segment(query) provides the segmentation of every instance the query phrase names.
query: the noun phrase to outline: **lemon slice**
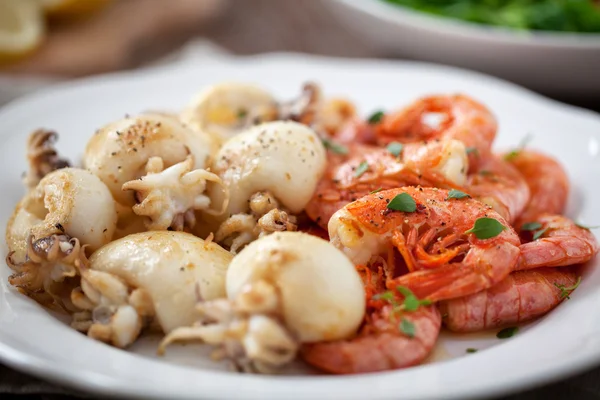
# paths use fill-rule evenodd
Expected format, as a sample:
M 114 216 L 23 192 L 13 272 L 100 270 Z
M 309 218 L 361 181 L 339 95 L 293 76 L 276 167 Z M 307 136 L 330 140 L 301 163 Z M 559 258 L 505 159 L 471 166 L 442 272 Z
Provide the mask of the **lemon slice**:
M 17 60 L 27 55 L 35 50 L 42 41 L 44 36 L 45 26 L 43 19 L 43 12 L 36 0 L 0 0 L 0 64 Z
M 41 0 L 44 10 L 49 17 L 58 18 L 78 18 L 87 16 L 105 7 L 112 0 Z

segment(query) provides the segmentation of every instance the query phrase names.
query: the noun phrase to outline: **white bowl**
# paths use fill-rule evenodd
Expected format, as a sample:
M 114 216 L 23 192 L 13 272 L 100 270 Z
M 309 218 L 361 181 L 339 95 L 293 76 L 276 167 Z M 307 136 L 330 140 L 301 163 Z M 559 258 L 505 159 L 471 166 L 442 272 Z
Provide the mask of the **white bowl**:
M 356 30 L 383 51 L 390 55 L 442 63 L 478 70 L 504 78 L 550 95 L 581 97 L 600 97 L 600 34 L 586 34 L 550 32 L 525 32 L 459 21 L 454 19 L 437 17 L 377 0 L 330 0 L 335 12 L 352 29 Z

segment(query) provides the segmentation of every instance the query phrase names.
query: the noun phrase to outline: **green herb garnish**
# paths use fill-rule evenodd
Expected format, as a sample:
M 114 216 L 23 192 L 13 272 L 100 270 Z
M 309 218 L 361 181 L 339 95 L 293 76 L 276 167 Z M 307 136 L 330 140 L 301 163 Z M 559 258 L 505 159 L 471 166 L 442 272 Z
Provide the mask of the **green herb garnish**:
M 369 124 L 375 124 L 380 123 L 384 115 L 384 112 L 380 110 L 375 112 L 374 112 L 367 120 Z
M 391 142 L 387 147 L 387 149 L 390 153 L 396 157 L 398 157 L 401 153 L 403 149 L 403 144 L 398 142 Z
M 570 296 L 573 291 L 580 285 L 581 281 L 581 277 L 580 275 L 574 285 L 567 287 L 565 285 L 561 284 L 554 283 L 555 286 L 561 291 L 560 294 L 560 298 L 563 299 L 570 299 Z
M 246 117 L 248 114 L 247 110 L 243 109 L 240 109 L 237 114 L 238 119 L 242 119 Z
M 487 170 L 480 170 L 479 173 L 480 175 L 485 176 L 490 176 L 494 174 L 491 171 Z
M 503 329 L 496 334 L 497 339 L 504 339 L 509 338 L 513 336 L 518 333 L 519 328 L 517 327 L 510 327 Z
M 519 156 L 519 155 L 525 148 L 532 138 L 532 134 L 527 134 L 521 141 L 518 147 L 505 155 L 504 158 L 506 161 L 510 161 L 514 159 Z
M 383 190 L 383 188 L 380 188 L 376 189 L 370 192 L 369 194 L 374 194 L 379 192 Z
M 575 225 L 580 228 L 588 230 L 597 229 L 599 229 L 600 227 L 600 225 L 592 226 L 588 226 L 581 224 L 583 223 L 576 222 Z
M 459 199 L 468 198 L 472 197 L 468 194 L 458 190 L 453 189 L 451 190 L 450 190 L 446 199 L 446 200 L 453 199 Z
M 549 228 L 544 228 L 539 230 L 534 233 L 533 238 L 534 241 L 539 239 L 542 235 L 547 232 Z
M 475 147 L 467 147 L 466 150 L 466 154 L 468 155 L 472 153 L 477 156 L 479 156 L 479 152 L 477 148 Z
M 397 195 L 387 204 L 387 208 L 392 210 L 406 212 L 412 212 L 416 211 L 416 203 L 414 199 L 407 193 L 402 193 Z
M 380 293 L 373 296 L 373 299 L 376 300 L 385 300 L 391 303 L 394 301 L 395 301 L 395 297 L 393 293 L 390 291 L 387 291 Z
M 404 317 L 399 325 L 399 330 L 405 334 L 410 338 L 414 338 L 414 337 L 416 333 L 414 324 L 405 318 Z
M 539 229 L 542 228 L 542 224 L 538 222 L 527 222 L 522 225 L 520 229 L 523 231 L 534 231 Z
M 432 304 L 430 300 L 419 300 L 409 288 L 402 286 L 397 286 L 396 289 L 399 293 L 403 295 L 404 299 L 402 303 L 399 302 L 392 291 L 386 291 L 372 296 L 373 300 L 383 300 L 389 303 L 392 307 L 391 317 L 392 321 L 397 321 L 397 317 L 401 317 L 403 312 L 413 312 L 417 310 L 422 306 L 427 306 Z M 415 328 L 414 324 L 402 317 L 400 324 L 398 326 L 399 330 L 411 338 L 415 336 Z
M 369 165 L 366 161 L 362 161 L 356 169 L 354 175 L 355 177 L 359 177 L 363 174 L 369 169 Z
M 396 290 L 404 296 L 403 310 L 408 311 L 416 311 L 419 307 L 431 305 L 431 301 L 426 299 L 422 300 L 418 299 L 410 289 L 406 287 L 402 286 L 396 286 Z
M 465 232 L 466 234 L 473 233 L 479 239 L 487 239 L 492 238 L 498 235 L 507 228 L 494 218 L 483 217 L 476 220 L 473 227 Z
M 348 154 L 348 149 L 344 146 L 328 139 L 322 139 L 322 142 L 325 148 L 330 150 L 335 153 L 343 155 Z
M 476 353 L 478 350 L 479 349 L 471 348 L 467 348 L 466 351 L 468 353 Z

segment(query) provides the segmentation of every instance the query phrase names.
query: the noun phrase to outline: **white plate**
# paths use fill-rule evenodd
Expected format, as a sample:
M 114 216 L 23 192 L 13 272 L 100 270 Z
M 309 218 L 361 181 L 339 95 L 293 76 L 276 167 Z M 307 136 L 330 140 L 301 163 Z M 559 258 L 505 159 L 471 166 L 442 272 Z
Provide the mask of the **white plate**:
M 146 339 L 127 352 L 94 341 L 70 329 L 58 319 L 8 286 L 9 268 L 1 266 L 0 274 L 0 359 L 17 369 L 83 389 L 105 394 L 134 395 L 148 398 L 231 399 L 279 399 L 298 398 L 314 399 L 461 398 L 504 393 L 570 375 L 600 362 L 600 315 L 596 311 L 600 305 L 600 272 L 589 268 L 580 287 L 571 298 L 546 317 L 526 327 L 514 338 L 502 341 L 492 335 L 460 336 L 444 335 L 434 358 L 450 359 L 400 371 L 354 376 L 256 376 L 224 372 L 224 366 L 207 361 L 205 348 L 188 346 L 171 350 L 163 360 L 154 356 L 156 339 Z M 574 188 L 569 204 L 569 214 L 587 223 L 600 223 L 600 209 L 593 204 L 600 199 L 600 189 L 597 185 L 600 174 L 600 116 L 551 101 L 504 82 L 470 72 L 425 64 L 375 61 L 335 60 L 303 56 L 276 55 L 247 59 L 225 59 L 184 67 L 100 77 L 50 89 L 16 102 L 0 111 L 2 146 L 0 153 L 0 186 L 4 195 L 0 198 L 0 225 L 4 226 L 15 204 L 23 194 L 19 176 L 25 168 L 24 149 L 26 135 L 37 127 L 51 127 L 60 133 L 59 150 L 77 161 L 88 139 L 100 125 L 124 115 L 151 109 L 180 109 L 199 88 L 223 80 L 244 80 L 263 84 L 282 97 L 294 97 L 303 81 L 313 79 L 323 84 L 327 93 L 346 95 L 356 100 L 365 114 L 379 108 L 395 108 L 427 93 L 449 93 L 461 91 L 475 96 L 494 110 L 500 121 L 498 144 L 503 147 L 516 144 L 528 132 L 535 135 L 531 145 L 556 156 L 567 166 Z M 475 354 L 464 353 L 470 346 L 481 350 Z M 299 373 L 303 368 L 295 368 L 287 373 Z
M 376 0 L 331 0 L 330 3 L 349 29 L 355 30 L 371 40 L 373 44 L 393 56 L 408 56 L 420 60 L 436 62 L 469 68 L 495 75 L 537 90 L 560 96 L 598 97 L 600 88 L 600 35 L 556 32 L 524 32 L 498 27 L 486 26 L 449 18 L 443 18 Z

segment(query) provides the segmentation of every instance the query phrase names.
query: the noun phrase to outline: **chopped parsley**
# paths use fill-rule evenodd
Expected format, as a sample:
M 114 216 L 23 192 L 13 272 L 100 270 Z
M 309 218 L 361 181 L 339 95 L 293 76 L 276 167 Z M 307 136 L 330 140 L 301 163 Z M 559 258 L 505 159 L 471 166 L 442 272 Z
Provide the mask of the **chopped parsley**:
M 367 120 L 369 124 L 375 124 L 380 123 L 382 119 L 384 116 L 384 112 L 380 110 L 375 112 L 374 112 Z
M 453 189 L 451 190 L 450 190 L 446 199 L 446 200 L 453 199 L 459 199 L 468 198 L 472 197 L 468 194 L 458 190 Z
M 581 275 L 573 286 L 568 286 L 568 287 L 562 284 L 553 283 L 561 292 L 560 293 L 560 298 L 563 299 L 570 299 L 570 296 L 572 292 L 576 289 L 577 289 L 581 282 Z
M 343 155 L 348 154 L 348 149 L 344 146 L 328 139 L 322 139 L 322 142 L 325 148 L 331 150 L 333 153 Z
M 356 169 L 354 175 L 355 177 L 359 177 L 365 173 L 369 169 L 369 165 L 366 161 L 362 161 Z
M 401 153 L 404 147 L 402 143 L 396 142 L 391 142 L 387 147 L 387 149 L 390 153 L 396 157 L 398 157 Z
M 407 319 L 403 318 L 400 323 L 399 326 L 399 330 L 410 338 L 414 338 L 415 334 L 416 334 L 415 325 Z
M 517 327 L 510 327 L 503 329 L 496 334 L 497 339 L 504 339 L 509 338 L 513 336 L 518 333 L 519 328 Z
M 526 222 L 528 223 L 524 223 L 521 227 L 521 230 L 526 231 L 534 231 L 539 229 L 542 228 L 542 224 L 538 222 Z
M 539 230 L 534 233 L 533 238 L 534 241 L 537 240 L 543 236 L 549 229 L 550 228 L 544 228 Z
M 521 141 L 519 145 L 516 149 L 514 149 L 505 155 L 504 158 L 506 161 L 510 161 L 515 159 L 525 148 L 532 138 L 532 134 L 527 134 Z
M 405 299 L 401 302 L 398 301 L 395 295 L 392 291 L 386 291 L 373 296 L 373 300 L 384 300 L 392 306 L 392 310 L 391 317 L 394 322 L 398 320 L 395 318 L 402 317 L 402 312 L 413 312 L 418 310 L 422 306 L 427 306 L 432 304 L 431 301 L 426 299 L 422 300 L 418 299 L 409 288 L 402 286 L 397 286 L 396 289 Z M 414 324 L 405 318 L 401 318 L 398 329 L 412 339 L 416 335 L 416 331 Z
M 477 148 L 475 147 L 467 147 L 466 150 L 466 154 L 468 155 L 472 153 L 476 156 L 479 156 L 479 152 Z

